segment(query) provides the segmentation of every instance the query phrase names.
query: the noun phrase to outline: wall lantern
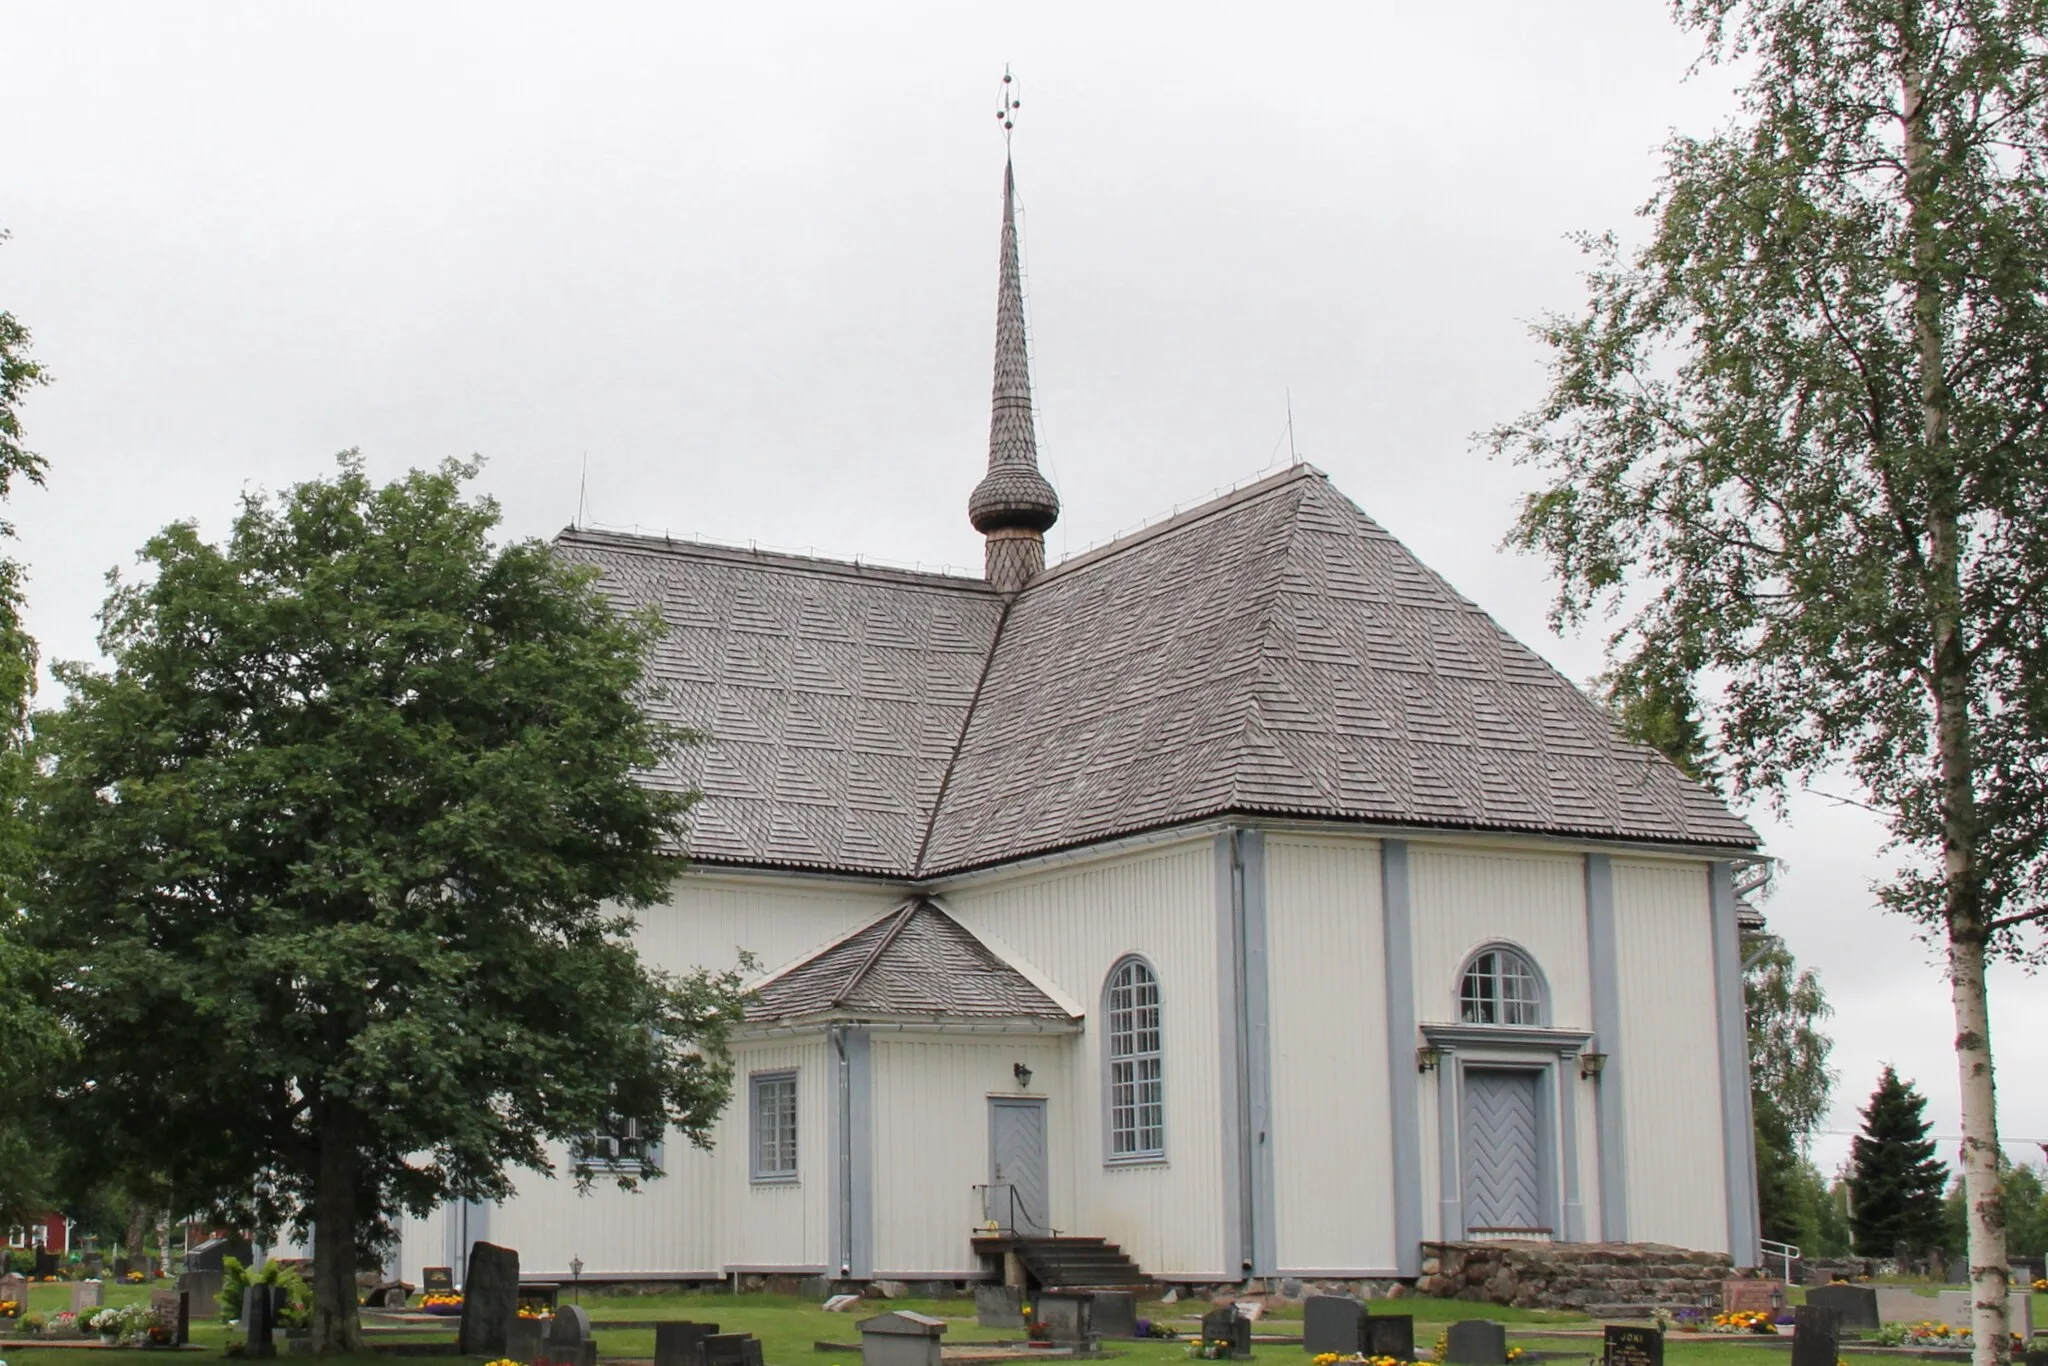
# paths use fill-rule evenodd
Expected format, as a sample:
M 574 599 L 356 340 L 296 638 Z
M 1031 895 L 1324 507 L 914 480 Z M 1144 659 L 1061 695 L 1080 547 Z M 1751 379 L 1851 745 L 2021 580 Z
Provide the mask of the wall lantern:
M 1603 1071 L 1607 1060 L 1607 1054 L 1595 1052 L 1587 1052 L 1579 1054 L 1580 1073 L 1581 1077 L 1590 1079 L 1599 1077 Z
M 1034 1072 L 1023 1061 L 1013 1063 L 1013 1075 L 1021 1088 L 1028 1089 Z
M 1418 1072 L 1428 1072 L 1436 1070 L 1443 1060 L 1443 1050 L 1433 1045 L 1425 1045 L 1416 1048 L 1416 1059 Z

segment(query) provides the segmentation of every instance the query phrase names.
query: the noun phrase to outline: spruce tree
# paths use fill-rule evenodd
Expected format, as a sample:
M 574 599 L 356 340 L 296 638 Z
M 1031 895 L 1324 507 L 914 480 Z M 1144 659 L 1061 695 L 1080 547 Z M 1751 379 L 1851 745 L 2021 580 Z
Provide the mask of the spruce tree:
M 1919 1254 L 1944 1242 L 1944 1190 L 1949 1174 L 1946 1165 L 1937 1157 L 1924 1114 L 1926 1099 L 1887 1064 L 1865 1110 L 1863 1132 L 1852 1141 L 1851 1220 L 1855 1251 L 1860 1255 L 1884 1257 Z

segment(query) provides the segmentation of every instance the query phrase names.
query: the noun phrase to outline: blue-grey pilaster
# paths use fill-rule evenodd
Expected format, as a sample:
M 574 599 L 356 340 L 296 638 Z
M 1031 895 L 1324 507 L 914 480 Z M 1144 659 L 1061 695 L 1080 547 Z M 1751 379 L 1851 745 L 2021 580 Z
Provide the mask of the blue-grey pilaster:
M 1422 1203 L 1419 1113 L 1419 1075 L 1414 1064 L 1417 1037 L 1408 845 L 1403 839 L 1381 841 L 1383 945 L 1392 1165 L 1394 1224 L 1398 1275 L 1417 1276 L 1421 1271 Z
M 1276 1189 L 1271 1125 L 1272 1111 L 1270 1010 L 1267 935 L 1267 884 L 1264 834 L 1258 830 L 1240 830 L 1237 835 L 1243 892 L 1242 950 L 1246 1052 L 1246 1094 L 1251 1142 L 1252 1254 L 1254 1275 L 1271 1276 L 1277 1272 Z
M 1590 987 L 1595 1038 L 1591 1051 L 1606 1053 L 1605 1068 L 1594 1084 L 1599 1176 L 1600 1236 L 1603 1241 L 1629 1240 L 1624 1098 L 1628 1059 L 1621 1041 L 1619 961 L 1612 867 L 1609 855 L 1595 853 L 1584 856 Z
M 1215 838 L 1217 958 L 1219 1049 L 1219 1110 L 1221 1117 L 1221 1199 L 1224 1212 L 1223 1276 L 1233 1280 L 1249 1273 L 1252 1260 L 1252 1219 L 1248 1107 L 1244 1103 L 1242 1080 L 1245 1072 L 1240 1003 L 1242 992 L 1238 968 L 1242 886 L 1238 844 L 1233 831 L 1226 830 Z
M 1731 863 L 1719 860 L 1709 866 L 1717 1020 L 1719 1034 L 1721 1099 L 1729 1250 L 1738 1268 L 1756 1266 L 1760 1259 L 1758 1210 L 1746 1032 L 1746 1005 L 1743 992 L 1740 944 Z
M 1579 1166 L 1577 1053 L 1561 1051 L 1554 1071 L 1556 1080 L 1554 1104 L 1557 1110 L 1561 1176 L 1562 1240 L 1569 1242 L 1585 1241 L 1585 1224 Z
M 873 1275 L 872 1042 L 868 1029 L 835 1025 L 830 1037 L 834 1082 L 830 1093 L 834 1156 L 829 1178 L 829 1233 L 834 1273 L 857 1280 Z
M 1458 1241 L 1466 1235 L 1462 1207 L 1459 1151 L 1459 1061 L 1452 1048 L 1440 1046 L 1440 1061 L 1435 1073 L 1438 1111 L 1439 1167 L 1439 1240 Z

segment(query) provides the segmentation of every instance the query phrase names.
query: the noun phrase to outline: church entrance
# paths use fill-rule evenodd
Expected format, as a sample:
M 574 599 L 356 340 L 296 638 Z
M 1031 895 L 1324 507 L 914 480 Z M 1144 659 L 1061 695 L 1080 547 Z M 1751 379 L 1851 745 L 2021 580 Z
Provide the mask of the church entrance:
M 990 1100 L 991 1168 L 987 1215 L 1002 1230 L 1028 1236 L 1045 1236 L 1051 1232 L 1047 1164 L 1046 1102 L 1041 1098 L 995 1097 Z
M 1467 1066 L 1463 1076 L 1462 1150 L 1464 1216 L 1469 1235 L 1548 1231 L 1544 1229 L 1539 1090 L 1540 1072 L 1533 1070 Z

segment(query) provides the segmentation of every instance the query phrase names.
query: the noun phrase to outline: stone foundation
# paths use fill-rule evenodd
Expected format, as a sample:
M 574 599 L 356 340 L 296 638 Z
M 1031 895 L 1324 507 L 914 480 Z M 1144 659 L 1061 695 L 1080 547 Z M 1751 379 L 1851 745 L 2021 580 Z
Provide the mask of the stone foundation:
M 1690 1251 L 1666 1245 L 1643 1243 L 1592 1243 L 1560 1244 L 1500 1241 L 1424 1243 L 1424 1258 L 1415 1291 L 1428 1296 L 1525 1308 L 1569 1309 L 1607 1317 L 1647 1317 L 1655 1307 L 1720 1309 L 1721 1283 L 1732 1275 L 1732 1259 L 1725 1254 Z

